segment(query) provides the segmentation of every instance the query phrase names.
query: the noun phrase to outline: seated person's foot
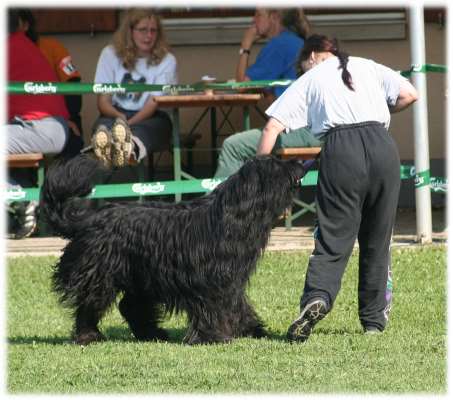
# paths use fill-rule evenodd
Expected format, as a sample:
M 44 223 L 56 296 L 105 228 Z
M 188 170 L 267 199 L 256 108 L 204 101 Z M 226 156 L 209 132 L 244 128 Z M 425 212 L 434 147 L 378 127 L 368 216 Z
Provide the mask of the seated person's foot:
M 8 235 L 8 238 L 13 239 L 20 239 L 28 237 L 32 235 L 36 231 L 37 227 L 37 215 L 38 201 L 31 201 L 29 202 L 16 202 L 11 204 L 8 211 L 12 213 L 11 218 L 15 220 L 11 227 L 11 230 Z
M 117 118 L 114 123 L 111 130 L 112 134 L 111 136 L 112 140 L 111 151 L 111 161 L 114 167 L 122 167 L 130 164 L 133 146 L 132 139 L 132 134 L 127 122 L 120 118 Z
M 111 134 L 105 125 L 99 125 L 96 130 L 92 137 L 92 147 L 95 155 L 103 164 L 107 168 L 111 167 L 112 163 L 112 136 Z

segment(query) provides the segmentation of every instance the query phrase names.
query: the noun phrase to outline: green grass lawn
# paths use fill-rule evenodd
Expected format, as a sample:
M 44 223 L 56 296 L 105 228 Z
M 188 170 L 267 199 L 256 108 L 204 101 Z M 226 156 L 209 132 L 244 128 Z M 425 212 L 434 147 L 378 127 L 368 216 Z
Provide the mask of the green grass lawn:
M 8 259 L 7 316 L 7 391 L 14 394 L 27 393 L 57 394 L 66 393 L 139 393 L 214 393 L 231 394 L 264 392 L 304 394 L 311 393 L 446 394 L 447 365 L 446 358 L 446 246 L 393 249 L 394 294 L 391 321 L 383 335 L 367 336 L 362 334 L 357 314 L 357 253 L 352 256 L 343 280 L 342 289 L 331 313 L 317 325 L 309 341 L 304 344 L 290 344 L 285 341 L 287 326 L 297 316 L 299 299 L 303 285 L 309 252 L 266 253 L 252 279 L 248 294 L 271 334 L 267 339 L 241 339 L 229 344 L 190 347 L 180 344 L 186 327 L 185 316 L 168 318 L 164 325 L 170 332 L 170 343 L 142 343 L 135 341 L 115 307 L 103 321 L 100 328 L 110 340 L 85 347 L 70 344 L 71 319 L 68 311 L 60 307 L 50 289 L 50 273 L 56 257 L 28 257 Z

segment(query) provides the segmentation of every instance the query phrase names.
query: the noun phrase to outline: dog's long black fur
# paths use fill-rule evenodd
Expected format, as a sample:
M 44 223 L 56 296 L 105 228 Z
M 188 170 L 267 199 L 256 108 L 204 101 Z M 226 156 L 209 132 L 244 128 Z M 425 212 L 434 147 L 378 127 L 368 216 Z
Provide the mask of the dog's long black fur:
M 166 340 L 168 335 L 158 325 L 164 313 L 187 312 L 189 326 L 183 342 L 190 344 L 226 342 L 236 337 L 249 336 L 260 337 L 265 334 L 263 324 L 250 304 L 245 293 L 246 286 L 267 243 L 274 223 L 290 204 L 293 193 L 304 174 L 303 166 L 295 160 L 283 161 L 271 156 L 258 157 L 246 163 L 240 170 L 218 186 L 212 193 L 194 200 L 173 204 L 160 202 L 116 204 L 110 203 L 96 209 L 85 196 L 91 192 L 94 179 L 100 167 L 97 161 L 84 154 L 56 166 L 48 171 L 41 195 L 41 210 L 53 229 L 69 241 L 60 260 L 54 269 L 53 286 L 61 301 L 74 311 L 74 342 L 84 345 L 104 338 L 97 324 L 121 292 L 119 310 L 138 340 Z

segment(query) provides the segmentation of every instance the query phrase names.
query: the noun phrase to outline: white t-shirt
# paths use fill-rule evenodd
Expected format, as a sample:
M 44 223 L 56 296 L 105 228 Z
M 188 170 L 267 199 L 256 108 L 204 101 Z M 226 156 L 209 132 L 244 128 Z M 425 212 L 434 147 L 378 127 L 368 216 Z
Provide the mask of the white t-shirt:
M 129 71 L 124 67 L 122 61 L 117 55 L 113 46 L 109 45 L 104 48 L 101 53 L 97 65 L 94 82 L 103 84 L 112 83 L 135 83 L 158 84 L 177 84 L 177 64 L 176 59 L 171 53 L 167 53 L 158 65 L 147 65 L 147 58 L 139 58 L 133 70 Z M 162 95 L 162 92 L 143 92 L 135 93 L 129 92 L 124 94 L 113 94 L 112 101 L 113 104 L 127 110 L 133 111 L 141 109 L 151 96 L 157 96 Z
M 266 111 L 267 115 L 276 119 L 289 130 L 306 127 L 318 138 L 322 138 L 329 129 L 339 125 L 373 121 L 381 122 L 388 129 L 390 122 L 390 115 L 389 106 L 394 106 L 398 98 L 401 82 L 406 79 L 398 73 L 387 67 L 367 59 L 356 57 L 349 57 L 347 68 L 351 75 L 354 91 L 350 90 L 343 82 L 341 77 L 342 71 L 337 57 L 330 57 L 305 73 L 286 90 Z

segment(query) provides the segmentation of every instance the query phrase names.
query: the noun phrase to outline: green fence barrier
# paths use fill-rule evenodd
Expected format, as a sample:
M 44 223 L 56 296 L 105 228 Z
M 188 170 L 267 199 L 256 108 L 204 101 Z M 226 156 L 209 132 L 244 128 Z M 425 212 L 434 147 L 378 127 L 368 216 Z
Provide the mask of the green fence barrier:
M 139 183 L 117 184 L 97 185 L 88 197 L 93 199 L 104 198 L 117 198 L 147 196 L 184 194 L 193 193 L 205 193 L 213 190 L 224 179 L 194 179 L 192 180 L 172 181 Z M 20 188 L 6 190 L 6 201 L 22 201 L 39 200 L 39 188 Z M 431 187 L 431 191 L 437 193 L 447 193 L 447 179 L 436 177 L 430 177 L 428 181 Z M 301 186 L 315 186 L 317 183 L 318 171 L 308 171 L 302 181 Z M 401 165 L 400 172 L 402 180 L 415 179 L 415 166 Z
M 75 94 L 123 94 L 129 92 L 144 92 L 157 91 L 166 94 L 194 93 L 203 91 L 207 89 L 226 91 L 245 89 L 267 88 L 281 86 L 288 86 L 294 81 L 290 80 L 262 80 L 258 81 L 238 82 L 212 83 L 207 84 L 203 83 L 168 85 L 156 84 L 104 84 L 84 83 L 58 82 L 9 82 L 7 88 L 9 94 L 52 95 L 58 94 L 62 95 Z
M 138 183 L 97 185 L 93 188 L 92 192 L 88 197 L 93 199 L 104 198 L 118 198 L 131 197 L 180 194 L 195 193 L 205 193 L 211 191 L 220 183 L 225 179 L 190 179 L 192 180 L 173 181 Z M 6 201 L 22 201 L 39 200 L 39 188 L 18 188 L 16 189 L 10 189 L 6 191 Z M 302 182 L 301 186 L 311 186 L 316 185 L 318 172 L 316 171 L 309 171 L 305 176 Z
M 405 71 L 401 71 L 400 74 L 406 77 L 408 77 L 414 73 L 424 73 L 431 72 L 442 73 L 446 73 L 448 68 L 444 65 L 436 64 L 425 64 L 423 65 L 413 65 L 410 70 Z
M 437 193 L 441 193 L 446 194 L 448 181 L 446 178 L 438 177 L 431 177 L 429 170 L 421 172 L 417 174 L 415 171 L 415 166 L 411 165 L 400 165 L 400 175 L 402 180 L 414 179 L 414 183 L 416 188 L 429 185 L 432 192 Z
M 289 86 L 294 80 L 258 80 L 260 81 L 208 83 L 200 82 L 192 84 L 179 84 L 173 85 L 151 84 L 111 84 L 80 83 L 32 82 L 8 82 L 7 88 L 8 94 L 29 94 L 50 95 L 59 94 L 63 95 L 72 94 L 113 94 L 117 93 L 122 94 L 129 92 L 141 92 L 158 91 L 167 94 L 192 93 L 210 89 L 221 91 L 227 91 L 243 89 L 250 89 L 267 88 L 281 86 Z M 444 65 L 432 64 L 426 64 L 419 66 L 415 65 L 409 70 L 399 72 L 404 76 L 409 76 L 413 73 L 439 72 L 446 73 L 448 68 Z

